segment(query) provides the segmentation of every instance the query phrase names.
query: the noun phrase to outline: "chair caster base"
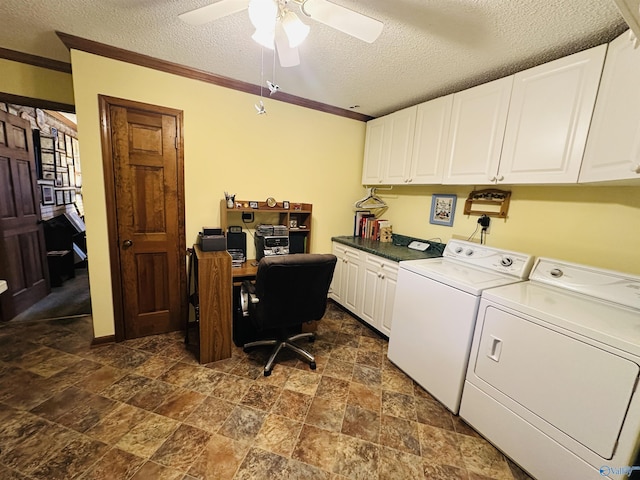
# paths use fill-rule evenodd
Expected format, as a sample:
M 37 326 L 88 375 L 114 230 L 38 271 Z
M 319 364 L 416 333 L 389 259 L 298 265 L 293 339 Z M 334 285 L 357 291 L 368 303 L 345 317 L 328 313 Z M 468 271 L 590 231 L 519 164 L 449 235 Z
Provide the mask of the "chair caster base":
M 310 362 L 309 367 L 310 365 L 310 369 L 315 370 L 316 368 L 316 362 Z
M 272 371 L 273 370 L 264 370 L 264 376 L 267 377 L 271 375 Z

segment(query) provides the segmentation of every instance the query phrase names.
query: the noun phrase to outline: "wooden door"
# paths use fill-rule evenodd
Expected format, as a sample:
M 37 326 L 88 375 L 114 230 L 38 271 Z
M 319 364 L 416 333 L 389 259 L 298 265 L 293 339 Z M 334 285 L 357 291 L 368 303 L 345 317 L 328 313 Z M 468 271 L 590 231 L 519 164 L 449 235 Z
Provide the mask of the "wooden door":
M 182 154 L 182 112 L 133 102 L 101 97 L 108 135 L 110 158 L 105 159 L 113 179 L 113 197 L 110 230 L 116 230 L 111 234 L 112 252 L 112 275 L 114 271 L 113 261 L 118 258 L 114 278 L 114 295 L 121 295 L 116 301 L 116 318 L 116 340 L 127 339 L 179 330 L 185 317 L 186 303 L 183 293 L 186 289 L 184 223 L 183 165 Z
M 40 220 L 39 200 L 40 196 L 37 190 L 36 174 L 31 126 L 29 122 L 16 116 L 0 111 L 0 278 L 8 281 L 8 291 L 0 296 L 0 320 L 9 320 L 47 295 L 50 291 L 43 230 Z

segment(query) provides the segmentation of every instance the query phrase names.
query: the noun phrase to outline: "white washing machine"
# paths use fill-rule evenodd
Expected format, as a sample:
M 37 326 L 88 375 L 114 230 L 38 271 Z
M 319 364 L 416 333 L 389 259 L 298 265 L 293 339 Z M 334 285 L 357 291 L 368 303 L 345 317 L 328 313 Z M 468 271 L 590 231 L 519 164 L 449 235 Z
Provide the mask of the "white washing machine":
M 640 466 L 634 466 L 640 433 L 640 396 L 637 391 L 640 368 L 640 277 L 549 259 L 540 258 L 536 263 L 528 282 L 500 287 L 483 292 L 459 414 L 479 432 L 538 480 L 624 478 Z
M 389 343 L 388 358 L 415 381 L 454 413 L 458 413 L 477 311 L 482 290 L 525 280 L 533 264 L 533 256 L 458 240 L 451 240 L 446 246 L 443 257 L 400 262 Z

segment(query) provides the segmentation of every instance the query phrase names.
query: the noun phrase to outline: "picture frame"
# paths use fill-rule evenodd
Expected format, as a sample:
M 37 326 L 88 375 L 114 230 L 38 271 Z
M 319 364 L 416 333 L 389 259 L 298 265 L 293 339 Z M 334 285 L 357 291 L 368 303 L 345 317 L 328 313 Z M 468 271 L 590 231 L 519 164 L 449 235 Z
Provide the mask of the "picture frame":
M 43 151 L 42 153 L 41 151 L 41 163 L 44 165 L 55 165 L 55 157 L 54 152 L 47 152 Z
M 62 205 L 64 205 L 64 197 L 63 190 L 61 190 L 57 189 L 56 191 L 55 189 L 55 194 L 56 200 L 55 204 L 59 206 Z
M 54 187 L 53 185 L 41 185 L 42 200 L 42 204 L 45 205 L 51 205 L 55 204 L 55 200 Z
M 258 202 L 256 201 L 250 201 L 249 203 L 249 207 L 253 209 L 257 209 L 258 207 Z
M 453 226 L 457 199 L 457 195 L 453 194 L 432 194 L 432 200 L 429 221 L 432 224 L 447 226 Z
M 54 147 L 54 141 L 52 137 L 44 136 L 41 135 L 40 140 L 40 146 L 42 150 L 48 150 L 53 151 Z
M 298 228 L 298 222 L 297 218 L 293 217 L 292 216 L 289 220 L 289 228 L 293 229 Z
M 290 204 L 289 201 L 283 201 L 283 209 L 288 209 L 290 208 Z
M 71 195 L 70 190 L 64 190 L 63 193 L 64 204 L 70 204 L 71 202 Z

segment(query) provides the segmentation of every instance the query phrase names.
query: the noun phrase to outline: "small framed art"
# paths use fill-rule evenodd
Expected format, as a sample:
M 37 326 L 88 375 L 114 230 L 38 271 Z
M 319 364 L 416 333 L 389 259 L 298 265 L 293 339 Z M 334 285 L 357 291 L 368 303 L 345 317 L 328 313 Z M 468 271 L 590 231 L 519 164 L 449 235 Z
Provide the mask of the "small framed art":
M 432 194 L 432 202 L 429 222 L 432 224 L 448 226 L 452 226 L 454 221 L 455 211 L 457 196 L 448 194 Z
M 55 191 L 56 201 L 55 205 L 64 205 L 64 197 L 63 190 L 56 189 Z
M 42 204 L 45 205 L 51 205 L 55 204 L 54 187 L 53 185 L 41 185 L 42 200 Z

